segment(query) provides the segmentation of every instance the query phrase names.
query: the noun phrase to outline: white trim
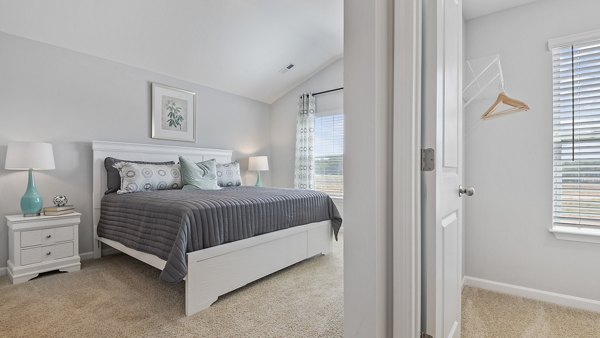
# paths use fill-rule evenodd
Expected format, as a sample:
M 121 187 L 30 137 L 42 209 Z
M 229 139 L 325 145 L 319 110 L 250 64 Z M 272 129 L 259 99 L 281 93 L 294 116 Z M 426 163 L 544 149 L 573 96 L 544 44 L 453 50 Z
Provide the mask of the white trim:
M 579 309 L 589 311 L 600 312 L 600 301 L 552 292 L 520 286 L 472 277 L 465 276 L 465 285 L 501 293 L 517 296 L 531 299 Z
M 557 38 L 550 39 L 548 42 L 548 49 L 551 50 L 555 48 L 563 47 L 567 47 L 576 44 L 590 41 L 595 40 L 600 40 L 600 29 L 591 31 L 575 34 Z
M 567 226 L 553 225 L 549 232 L 553 233 L 556 238 L 560 240 L 565 240 L 582 242 L 595 243 L 600 244 L 600 228 L 587 228 L 583 227 Z
M 8 274 L 7 273 L 8 268 L 6 267 L 0 267 L 0 276 L 4 276 Z
M 421 43 L 422 39 L 421 26 L 422 9 L 420 1 L 412 0 L 396 1 L 394 8 L 394 49 L 393 142 L 393 198 L 394 203 L 393 214 L 393 333 L 394 337 L 416 337 L 420 335 L 421 327 L 421 215 L 421 131 Z

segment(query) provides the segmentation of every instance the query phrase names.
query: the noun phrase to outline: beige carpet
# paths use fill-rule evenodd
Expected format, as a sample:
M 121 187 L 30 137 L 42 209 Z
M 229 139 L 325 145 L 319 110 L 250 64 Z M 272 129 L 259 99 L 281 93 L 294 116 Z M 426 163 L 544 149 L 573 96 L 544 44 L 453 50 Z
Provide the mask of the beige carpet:
M 547 303 L 511 296 L 474 288 L 467 287 L 463 290 L 462 305 L 462 336 L 482 338 L 491 337 L 495 338 L 506 337 L 542 337 L 547 338 L 558 337 L 562 338 L 573 337 L 600 337 L 600 314 L 578 310 Z
M 187 318 L 184 313 L 184 284 L 170 285 L 158 281 L 159 271 L 125 255 L 110 256 L 97 260 L 84 262 L 80 272 L 46 274 L 26 283 L 15 285 L 10 284 L 7 277 L 0 278 L 0 337 L 84 337 L 91 336 L 114 337 L 163 337 L 182 336 L 205 337 L 341 337 L 343 333 L 343 286 L 342 241 L 333 244 L 334 249 L 331 255 L 312 258 L 255 282 L 222 297 L 207 310 Z

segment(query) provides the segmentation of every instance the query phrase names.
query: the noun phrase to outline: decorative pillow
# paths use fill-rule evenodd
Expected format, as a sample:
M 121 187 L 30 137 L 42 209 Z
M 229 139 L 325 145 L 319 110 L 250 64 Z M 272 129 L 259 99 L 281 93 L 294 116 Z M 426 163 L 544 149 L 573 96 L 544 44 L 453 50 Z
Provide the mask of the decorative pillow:
M 212 159 L 212 160 L 196 163 L 181 156 L 180 155 L 179 160 L 181 166 L 182 180 L 185 189 L 195 188 L 205 190 L 221 190 L 217 183 L 216 166 L 216 160 Z
M 120 189 L 121 185 L 121 178 L 119 172 L 119 170 L 114 167 L 115 163 L 124 162 L 140 164 L 172 165 L 176 163 L 174 161 L 162 162 L 131 161 L 126 160 L 122 160 L 111 157 L 107 157 L 104 161 L 104 165 L 107 173 L 107 190 L 104 194 L 115 193 Z
M 121 181 L 121 186 L 117 193 L 118 194 L 148 191 L 178 189 L 182 189 L 181 170 L 179 164 L 144 164 L 128 162 L 119 162 L 113 166 L 119 170 Z
M 224 164 L 218 163 L 216 165 L 216 171 L 218 183 L 219 187 L 239 186 L 242 184 L 241 179 L 240 168 L 238 160 L 233 162 Z

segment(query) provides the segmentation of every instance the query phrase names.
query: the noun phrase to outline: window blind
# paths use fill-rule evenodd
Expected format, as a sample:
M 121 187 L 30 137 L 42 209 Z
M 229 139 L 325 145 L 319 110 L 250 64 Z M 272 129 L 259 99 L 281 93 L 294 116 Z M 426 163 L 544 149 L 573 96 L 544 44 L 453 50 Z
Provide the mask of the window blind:
M 568 46 L 561 46 L 552 49 L 553 65 L 553 221 L 554 225 L 600 226 L 600 39 Z
M 344 117 L 342 113 L 337 113 L 333 114 L 317 114 L 315 120 L 315 133 L 314 148 L 315 170 L 315 189 L 326 193 L 335 198 L 343 198 L 343 164 L 344 142 Z

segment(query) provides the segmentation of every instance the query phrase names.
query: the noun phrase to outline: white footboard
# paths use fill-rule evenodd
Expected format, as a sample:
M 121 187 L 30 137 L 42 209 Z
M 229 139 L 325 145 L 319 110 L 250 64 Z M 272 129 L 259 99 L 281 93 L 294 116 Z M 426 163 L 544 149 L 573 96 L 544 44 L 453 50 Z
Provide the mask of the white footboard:
M 331 220 L 309 224 L 271 233 L 202 250 L 188 253 L 188 274 L 186 280 L 186 315 L 191 315 L 207 308 L 220 296 L 279 270 L 316 255 L 327 254 L 331 251 L 332 237 Z

